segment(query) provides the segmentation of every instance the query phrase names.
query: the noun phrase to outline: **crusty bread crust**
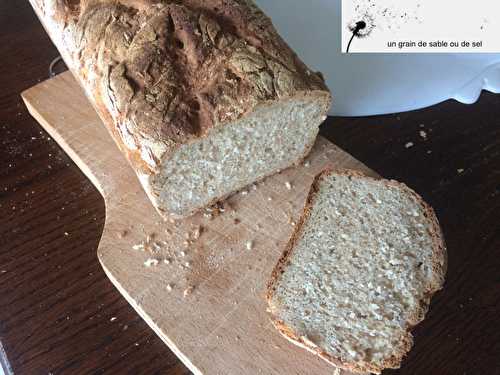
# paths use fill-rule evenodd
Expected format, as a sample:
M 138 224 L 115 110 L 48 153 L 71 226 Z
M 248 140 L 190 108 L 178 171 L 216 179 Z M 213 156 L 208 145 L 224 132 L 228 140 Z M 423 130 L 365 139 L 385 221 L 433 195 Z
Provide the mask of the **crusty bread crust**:
M 212 129 L 232 123 L 262 106 L 288 99 L 308 97 L 323 105 L 325 116 L 329 108 L 331 97 L 322 77 L 307 68 L 276 32 L 270 19 L 250 0 L 29 0 L 66 63 L 78 80 L 120 149 L 125 155 L 136 172 L 155 207 L 164 215 L 154 177 L 161 172 L 161 164 L 182 146 L 209 136 Z
M 432 266 L 434 278 L 429 284 L 415 311 L 410 314 L 406 329 L 406 335 L 402 337 L 400 346 L 395 354 L 384 361 L 380 367 L 366 362 L 345 362 L 328 354 L 321 348 L 315 345 L 306 338 L 298 336 L 293 329 L 271 313 L 270 317 L 273 324 L 283 336 L 293 343 L 315 354 L 335 366 L 350 371 L 360 373 L 369 372 L 379 374 L 386 368 L 399 368 L 403 358 L 410 350 L 413 344 L 413 338 L 410 331 L 423 320 L 428 310 L 429 304 L 432 296 L 443 287 L 447 266 L 447 254 L 443 234 L 434 211 L 420 196 L 405 184 L 392 180 L 383 180 L 385 186 L 393 186 L 398 188 L 415 199 L 423 209 L 425 217 L 431 222 L 431 235 L 433 242 L 433 249 Z M 316 176 L 312 185 L 300 219 L 281 257 L 272 272 L 267 287 L 267 300 L 270 305 L 272 298 L 293 253 L 296 244 L 301 237 L 305 223 L 309 218 L 322 181 L 326 177 L 334 174 L 367 179 L 377 181 L 381 180 L 365 175 L 359 171 L 326 169 Z

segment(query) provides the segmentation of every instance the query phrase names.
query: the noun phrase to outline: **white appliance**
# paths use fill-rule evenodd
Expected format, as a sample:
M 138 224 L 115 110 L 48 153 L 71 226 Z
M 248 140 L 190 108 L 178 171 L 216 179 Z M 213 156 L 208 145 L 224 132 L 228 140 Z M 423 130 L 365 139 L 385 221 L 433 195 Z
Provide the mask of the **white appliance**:
M 341 116 L 362 116 L 401 112 L 426 107 L 451 98 L 469 104 L 477 100 L 483 88 L 495 93 L 500 93 L 500 54 L 341 54 L 341 0 L 256 0 L 260 7 L 272 18 L 275 25 L 283 37 L 310 67 L 323 73 L 334 96 L 334 104 L 330 114 Z

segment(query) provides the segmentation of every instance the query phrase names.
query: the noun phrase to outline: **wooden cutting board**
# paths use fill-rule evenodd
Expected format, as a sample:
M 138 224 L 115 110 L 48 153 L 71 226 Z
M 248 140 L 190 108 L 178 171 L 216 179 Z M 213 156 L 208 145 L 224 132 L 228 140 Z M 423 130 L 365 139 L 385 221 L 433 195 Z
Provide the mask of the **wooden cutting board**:
M 234 375 L 254 374 L 319 375 L 334 373 L 334 369 L 315 356 L 293 345 L 280 336 L 271 324 L 266 314 L 265 285 L 292 231 L 301 210 L 314 175 L 327 166 L 356 169 L 374 175 L 367 167 L 323 138 L 319 138 L 307 162 L 303 166 L 287 170 L 233 196 L 224 204 L 224 212 L 199 214 L 189 219 L 175 223 L 163 222 L 149 202 L 136 177 L 70 73 L 67 72 L 25 91 L 22 96 L 30 112 L 76 163 L 101 192 L 106 204 L 106 221 L 97 255 L 108 277 L 133 307 L 170 348 L 195 374 Z

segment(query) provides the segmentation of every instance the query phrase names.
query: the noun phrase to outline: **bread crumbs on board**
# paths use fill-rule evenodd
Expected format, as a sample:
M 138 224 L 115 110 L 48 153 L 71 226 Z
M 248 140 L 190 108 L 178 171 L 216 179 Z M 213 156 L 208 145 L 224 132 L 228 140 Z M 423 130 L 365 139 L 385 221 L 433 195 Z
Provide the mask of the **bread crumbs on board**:
M 128 230 L 124 230 L 117 232 L 117 236 L 120 240 L 121 239 L 127 236 L 128 234 Z
M 144 251 L 145 249 L 144 243 L 140 243 L 140 244 L 133 245 L 132 248 L 133 250 L 138 251 Z
M 183 296 L 186 297 L 192 294 L 193 290 L 194 290 L 194 286 L 190 286 L 186 288 L 183 293 Z
M 151 258 L 147 259 L 144 263 L 145 266 L 149 268 L 149 267 L 156 266 L 160 263 L 159 262 L 157 259 L 156 259 Z

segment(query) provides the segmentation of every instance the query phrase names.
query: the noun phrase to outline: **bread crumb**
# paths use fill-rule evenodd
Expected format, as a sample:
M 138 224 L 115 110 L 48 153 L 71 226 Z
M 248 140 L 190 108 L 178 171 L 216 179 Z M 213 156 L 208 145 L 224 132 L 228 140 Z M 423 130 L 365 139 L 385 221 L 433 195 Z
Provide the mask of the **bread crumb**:
M 167 284 L 166 288 L 168 292 L 170 292 L 174 289 L 173 288 L 172 284 L 168 283 L 170 284 Z
M 185 262 L 185 264 L 184 264 L 186 268 L 190 268 L 191 267 L 191 263 L 189 262 Z
M 304 164 L 305 167 L 308 168 L 309 168 L 311 164 L 310 163 L 309 161 L 306 161 Z
M 186 255 L 185 251 L 181 251 L 180 254 L 181 257 L 185 257 Z
M 144 264 L 146 267 L 157 266 L 159 262 L 157 259 L 150 258 L 148 259 L 144 262 Z
M 288 190 L 292 190 L 292 185 L 288 180 L 286 183 L 285 181 L 285 185 L 287 189 Z
M 171 263 L 170 259 L 165 259 L 164 258 L 163 263 L 168 265 L 169 264 Z
M 251 186 L 252 190 L 256 191 L 257 190 L 257 186 L 258 185 L 254 184 Z
M 413 142 L 409 142 L 405 144 L 405 147 L 408 149 L 414 146 L 414 143 Z
M 422 139 L 426 140 L 427 138 L 427 134 L 424 130 L 420 130 L 422 131 L 419 131 L 419 134 Z
M 460 174 L 462 174 L 465 170 L 462 168 L 458 169 L 457 168 L 457 172 Z
M 116 320 L 118 318 L 114 317 L 111 317 L 110 320 L 112 322 Z
M 247 190 L 243 190 L 242 192 L 241 190 L 241 195 L 245 196 L 248 195 L 249 192 Z
M 184 290 L 183 295 L 185 297 L 189 296 L 193 292 L 194 288 L 193 286 L 190 286 Z
M 254 245 L 253 241 L 251 240 L 250 240 L 246 242 L 246 249 L 248 250 L 252 250 Z
M 268 201 L 272 201 L 274 199 L 272 197 L 268 197 L 267 199 Z
M 141 250 L 139 251 L 144 251 L 145 249 L 144 243 L 140 243 L 142 244 L 133 245 L 132 248 L 132 249 L 137 251 Z
M 191 236 L 194 240 L 198 240 L 202 232 L 203 229 L 204 228 L 200 226 L 196 228 L 191 232 Z
M 66 236 L 69 236 L 69 233 L 68 232 L 64 232 L 65 237 Z

